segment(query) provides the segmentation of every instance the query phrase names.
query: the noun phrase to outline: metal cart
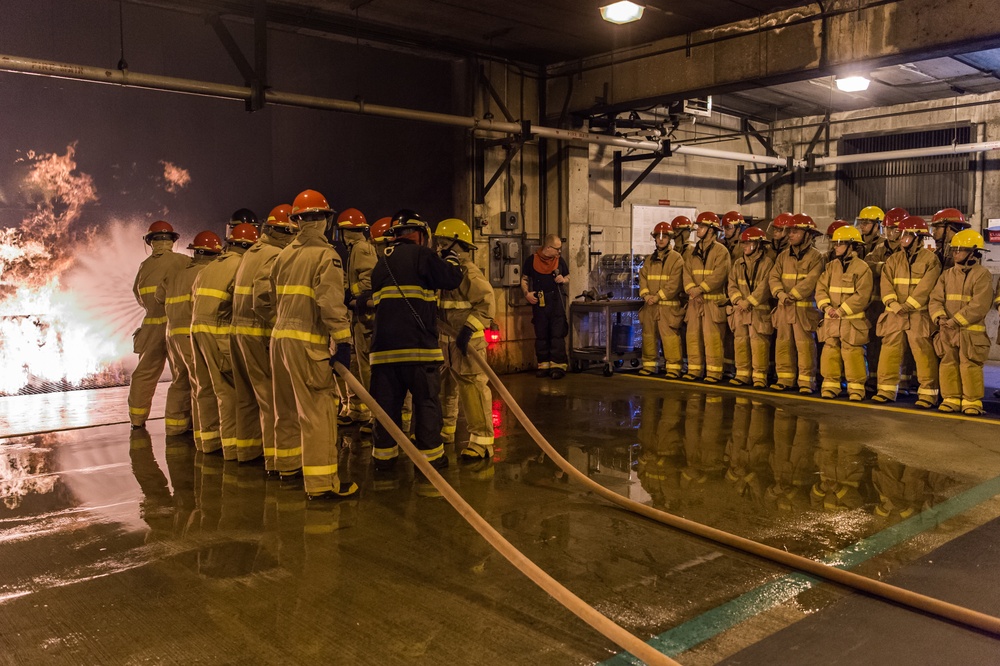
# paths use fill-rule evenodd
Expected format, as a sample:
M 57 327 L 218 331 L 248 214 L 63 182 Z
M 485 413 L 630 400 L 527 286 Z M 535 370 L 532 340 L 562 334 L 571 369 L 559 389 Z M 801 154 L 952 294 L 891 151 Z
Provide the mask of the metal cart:
M 589 368 L 592 363 L 603 363 L 603 374 L 608 377 L 612 376 L 614 369 L 624 367 L 627 362 L 630 368 L 637 369 L 641 363 L 641 348 L 636 348 L 632 341 L 636 338 L 638 322 L 636 315 L 644 303 L 641 299 L 622 300 L 576 301 L 570 304 L 569 315 L 569 353 L 570 367 L 573 372 L 580 372 Z M 633 330 L 626 345 L 614 339 L 613 333 L 615 324 L 622 324 L 623 314 Z M 580 338 L 586 337 L 581 333 L 586 333 L 587 343 L 596 337 L 603 336 L 604 345 L 577 346 L 577 332 L 578 326 L 581 332 Z M 641 331 L 638 331 L 638 339 L 641 339 Z M 611 315 L 615 315 L 614 322 Z

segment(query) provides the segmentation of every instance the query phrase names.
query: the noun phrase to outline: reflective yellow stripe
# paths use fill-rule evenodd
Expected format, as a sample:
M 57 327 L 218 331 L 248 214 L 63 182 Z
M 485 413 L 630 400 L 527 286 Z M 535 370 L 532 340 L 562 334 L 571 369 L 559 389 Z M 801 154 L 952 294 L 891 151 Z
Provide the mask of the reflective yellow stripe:
M 650 293 L 650 289 L 644 288 L 640 290 L 639 295 L 640 297 L 644 297 L 646 295 Z
M 171 336 L 178 336 L 180 335 L 189 336 L 191 331 L 189 327 L 182 327 L 178 328 L 169 329 L 168 334 Z
M 703 292 L 707 292 L 711 290 L 708 284 L 704 281 L 703 281 L 698 285 L 702 290 Z
M 277 286 L 276 291 L 277 295 L 300 295 L 307 296 L 315 300 L 315 292 L 312 287 L 305 285 L 284 285 L 280 286 Z
M 893 284 L 898 285 L 915 285 L 920 283 L 921 277 L 915 278 L 893 278 Z
M 178 419 L 164 418 L 164 424 L 168 426 L 185 426 L 190 424 L 190 419 Z
M 865 313 L 858 313 L 856 314 L 850 314 L 841 316 L 841 319 L 848 320 L 852 320 L 861 319 L 865 317 Z
M 913 298 L 908 296 L 905 303 L 909 305 L 914 309 L 919 310 L 926 308 Z
M 252 336 L 261 337 L 269 337 L 271 334 L 271 329 L 267 328 L 243 326 L 233 326 L 231 329 L 231 334 Z
M 350 340 L 352 337 L 352 333 L 349 328 L 345 329 L 337 330 L 332 332 L 332 337 L 334 341 L 341 342 L 345 340 Z
M 983 325 L 977 325 L 971 325 L 966 328 L 966 330 L 974 332 L 985 332 L 987 328 Z
M 150 410 L 146 408 L 129 408 L 129 413 L 132 414 L 139 415 L 148 414 Z
M 293 339 L 318 344 L 329 345 L 329 337 L 308 332 L 289 329 L 274 329 L 271 335 L 272 339 Z
M 145 325 L 158 325 L 167 323 L 167 316 L 161 317 L 148 317 L 143 319 L 142 324 Z
M 234 294 L 241 295 L 252 295 L 252 286 L 236 286 L 234 289 Z
M 303 476 L 333 475 L 337 473 L 338 467 L 335 463 L 334 465 L 312 466 L 303 466 Z
M 374 352 L 370 352 L 370 364 L 420 362 L 418 363 L 443 362 L 444 358 L 441 348 L 429 349 L 410 348 L 412 349 L 403 349 Z
M 352 294 L 356 297 L 360 295 L 362 291 L 360 282 L 353 282 L 350 286 L 350 290 Z
M 703 299 L 711 301 L 719 301 L 724 300 L 728 297 L 724 294 L 703 294 Z
M 817 307 L 822 309 L 823 308 L 828 305 L 830 305 L 832 301 L 828 298 L 826 298 L 816 302 Z
M 185 302 L 191 302 L 192 298 L 191 294 L 186 294 L 181 296 L 177 296 L 167 297 L 164 302 L 166 304 L 173 304 Z
M 279 458 L 283 458 L 300 456 L 302 452 L 301 447 L 294 447 L 290 448 L 277 448 L 274 455 Z
M 377 306 L 381 299 L 390 298 L 406 298 L 435 302 L 439 299 L 435 291 L 425 289 L 419 286 L 407 285 L 402 285 L 398 288 L 394 285 L 379 290 L 374 296 L 374 302 Z
M 470 301 L 441 300 L 440 305 L 441 309 L 471 309 L 472 305 Z
M 752 295 L 751 295 L 747 297 L 747 299 L 751 304 L 754 307 L 758 307 L 760 304 L 756 298 Z
M 841 303 L 840 308 L 848 315 L 853 315 L 855 314 L 853 310 L 846 304 L 848 303 Z
M 932 321 L 936 321 L 939 317 L 946 317 L 947 315 L 945 311 L 941 310 L 937 311 L 934 311 L 934 312 L 930 314 Z
M 694 275 L 701 275 L 699 276 L 709 275 L 713 273 L 713 271 L 708 269 L 695 269 L 690 272 Z
M 390 460 L 398 457 L 398 446 L 394 446 L 390 448 L 373 448 L 372 451 L 373 458 L 377 460 Z
M 806 277 L 808 274 L 787 273 L 783 273 L 781 277 L 783 281 L 784 280 L 792 280 L 797 281 Z
M 201 431 L 198 433 L 194 433 L 198 436 L 203 440 L 221 439 L 221 435 L 220 431 Z
M 946 301 L 958 301 L 967 302 L 971 301 L 971 295 L 957 294 L 946 294 Z
M 807 308 L 809 307 L 813 307 L 813 303 L 810 301 L 795 301 L 795 305 L 798 307 L 803 307 Z
M 233 296 L 229 292 L 215 289 L 203 288 L 197 288 L 194 293 L 195 297 L 202 296 L 211 297 L 226 301 L 230 301 Z
M 829 292 L 834 293 L 851 294 L 855 293 L 855 287 L 830 287 Z
M 138 290 L 139 295 L 144 295 L 156 292 L 157 288 L 156 286 L 149 286 L 145 287 L 140 287 Z
M 239 448 L 251 448 L 263 445 L 262 439 L 235 439 L 235 445 Z
M 470 443 L 474 444 L 478 444 L 491 445 L 494 443 L 494 436 L 470 435 Z
M 457 426 L 453 425 L 449 426 L 446 425 L 441 427 L 441 434 L 455 434 L 457 431 Z
M 656 305 L 677 306 L 681 304 L 679 300 L 659 300 Z
M 670 279 L 671 275 L 650 275 L 645 278 L 649 281 L 666 281 Z
M 432 461 L 436 460 L 444 455 L 444 449 L 443 445 L 441 445 L 429 450 L 423 450 L 422 452 L 425 457 L 428 461 Z
M 202 324 L 196 324 L 191 327 L 191 333 L 207 333 L 217 335 L 228 335 L 230 332 L 231 326 L 218 326 Z
M 958 323 L 964 327 L 969 327 L 969 321 L 963 316 L 959 312 L 952 316 Z

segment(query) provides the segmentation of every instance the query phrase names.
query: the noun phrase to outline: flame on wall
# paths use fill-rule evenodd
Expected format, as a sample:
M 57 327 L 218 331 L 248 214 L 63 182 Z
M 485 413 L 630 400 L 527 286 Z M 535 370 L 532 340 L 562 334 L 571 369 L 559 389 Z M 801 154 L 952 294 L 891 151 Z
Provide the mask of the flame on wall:
M 92 178 L 76 170 L 75 144 L 70 144 L 64 154 L 27 152 L 20 161 L 27 169 L 20 191 L 29 204 L 23 219 L 0 230 L 0 395 L 124 383 L 128 372 L 121 360 L 130 354 L 129 334 L 142 316 L 130 293 L 137 249 L 141 247 L 142 222 L 112 221 L 101 229 L 80 227 L 79 220 L 84 207 L 99 200 Z

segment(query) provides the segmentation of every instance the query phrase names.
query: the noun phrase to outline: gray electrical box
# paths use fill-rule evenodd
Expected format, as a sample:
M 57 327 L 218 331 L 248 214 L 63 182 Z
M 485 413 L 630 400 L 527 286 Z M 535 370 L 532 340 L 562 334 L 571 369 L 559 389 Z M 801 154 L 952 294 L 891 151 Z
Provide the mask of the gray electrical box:
M 512 231 L 516 230 L 520 223 L 520 214 L 513 211 L 504 211 L 500 213 L 500 229 L 504 231 Z
M 506 236 L 490 236 L 489 241 L 489 277 L 492 287 L 508 287 L 520 285 L 521 277 L 522 251 L 520 239 Z

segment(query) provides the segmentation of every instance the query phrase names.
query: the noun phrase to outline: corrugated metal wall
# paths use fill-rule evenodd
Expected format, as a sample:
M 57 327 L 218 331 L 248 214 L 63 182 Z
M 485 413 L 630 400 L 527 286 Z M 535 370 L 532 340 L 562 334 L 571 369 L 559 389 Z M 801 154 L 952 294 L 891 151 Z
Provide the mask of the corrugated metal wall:
M 883 208 L 900 207 L 915 215 L 930 216 L 942 208 L 954 207 L 969 215 L 973 206 L 975 157 L 971 154 L 948 156 L 941 156 L 840 165 L 837 176 L 837 218 L 853 220 L 859 211 L 867 205 L 877 205 Z M 842 155 L 922 148 L 972 142 L 973 128 L 970 124 L 942 129 L 868 136 L 845 136 L 839 142 L 838 151 Z

